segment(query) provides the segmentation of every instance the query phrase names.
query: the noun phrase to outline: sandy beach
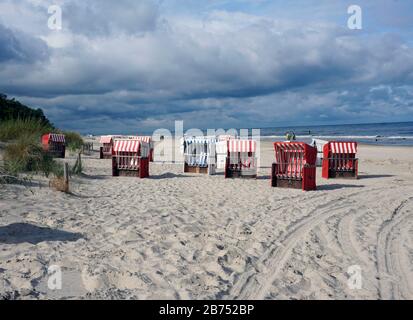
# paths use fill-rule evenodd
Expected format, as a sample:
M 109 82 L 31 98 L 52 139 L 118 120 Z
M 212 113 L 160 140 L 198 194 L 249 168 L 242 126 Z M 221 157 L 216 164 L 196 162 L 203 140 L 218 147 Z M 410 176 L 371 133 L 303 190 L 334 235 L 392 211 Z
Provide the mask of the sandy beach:
M 44 178 L 28 187 L 9 185 L 0 187 L 0 298 L 35 299 L 241 299 L 413 299 L 413 148 L 360 145 L 359 149 L 360 169 L 358 180 L 325 180 L 321 178 L 321 168 L 317 170 L 318 191 L 304 192 L 299 190 L 271 188 L 269 180 L 270 166 L 274 158 L 271 142 L 261 142 L 261 163 L 258 180 L 224 179 L 222 174 L 211 176 L 182 173 L 182 165 L 155 161 L 150 167 L 150 179 L 111 177 L 111 160 L 98 160 L 98 152 L 83 157 L 84 175 L 71 180 L 71 194 L 51 190 Z M 47 268 L 52 265 L 58 265 L 62 271 L 63 281 L 61 290 L 49 290 Z M 362 276 L 362 288 L 349 287 L 349 269 L 359 265 Z M 67 161 L 74 162 L 75 156 L 70 154 Z

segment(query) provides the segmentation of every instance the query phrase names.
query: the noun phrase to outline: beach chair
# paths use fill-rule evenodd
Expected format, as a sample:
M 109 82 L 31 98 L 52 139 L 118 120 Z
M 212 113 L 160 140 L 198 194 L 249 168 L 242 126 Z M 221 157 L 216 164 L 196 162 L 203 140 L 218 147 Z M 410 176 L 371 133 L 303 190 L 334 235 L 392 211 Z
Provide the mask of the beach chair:
M 112 157 L 112 156 L 113 136 L 101 136 L 100 141 L 100 142 L 102 145 L 100 148 L 100 159 L 111 159 Z
M 225 178 L 233 178 L 237 177 L 246 178 L 257 178 L 257 169 L 256 146 L 256 141 L 252 140 L 246 140 L 232 139 L 227 141 L 226 140 L 227 148 L 227 155 L 225 169 Z
M 122 138 L 120 139 L 114 139 L 112 150 L 112 176 L 130 176 L 142 178 L 149 177 L 149 162 L 150 146 L 148 143 L 132 138 Z
M 150 162 L 153 162 L 154 160 L 154 143 L 151 136 L 136 136 L 135 138 L 139 140 L 149 144 L 150 148 L 149 159 Z
M 65 135 L 61 134 L 50 133 L 43 135 L 41 139 L 43 150 L 55 158 L 65 158 Z
M 301 189 L 305 191 L 316 190 L 316 167 L 317 149 L 305 143 L 299 142 L 274 142 L 275 158 L 276 162 L 272 164 L 271 177 L 271 186 L 273 187 L 290 188 Z
M 358 159 L 356 158 L 357 150 L 357 142 L 340 142 L 332 141 L 325 144 L 324 149 L 322 171 L 322 177 L 326 179 L 335 178 L 345 178 L 358 179 Z
M 214 137 L 184 137 L 182 141 L 183 146 L 182 150 L 184 157 L 183 169 L 184 173 L 192 173 L 207 174 L 211 175 L 215 174 L 216 162 L 215 150 L 216 138 Z

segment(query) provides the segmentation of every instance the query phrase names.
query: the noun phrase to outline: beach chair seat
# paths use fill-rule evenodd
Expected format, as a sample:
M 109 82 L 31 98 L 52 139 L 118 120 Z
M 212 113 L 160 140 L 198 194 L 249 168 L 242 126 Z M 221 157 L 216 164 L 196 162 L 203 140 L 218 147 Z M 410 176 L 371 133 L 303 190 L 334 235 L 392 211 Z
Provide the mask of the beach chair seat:
M 256 146 L 256 141 L 247 139 L 243 140 L 232 139 L 227 141 L 227 155 L 225 173 L 225 178 L 242 177 L 248 177 L 255 178 L 257 175 L 256 156 L 255 158 Z
M 207 153 L 201 153 L 199 157 L 199 161 L 198 165 L 201 167 L 205 167 L 204 168 L 208 167 L 207 157 Z

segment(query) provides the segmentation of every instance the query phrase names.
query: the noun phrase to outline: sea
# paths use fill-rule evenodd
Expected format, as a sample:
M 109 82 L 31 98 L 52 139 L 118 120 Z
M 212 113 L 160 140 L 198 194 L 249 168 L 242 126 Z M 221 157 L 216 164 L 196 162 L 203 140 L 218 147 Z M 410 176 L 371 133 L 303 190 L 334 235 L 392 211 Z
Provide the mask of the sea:
M 396 123 L 381 123 L 359 124 L 334 125 L 304 126 L 276 127 L 261 128 L 261 138 L 266 140 L 269 139 L 276 141 L 280 141 L 285 140 L 286 132 L 294 132 L 297 141 L 310 142 L 314 138 L 328 140 L 344 141 L 349 140 L 367 144 L 378 145 L 390 145 L 413 146 L 413 122 L 400 122 Z
M 329 125 L 310 125 L 300 126 L 270 127 L 260 128 L 261 140 L 285 141 L 287 132 L 292 132 L 296 135 L 296 140 L 309 143 L 314 139 L 319 139 L 331 141 L 356 141 L 360 143 L 376 145 L 386 145 L 409 146 L 413 146 L 413 121 L 409 122 L 385 123 L 353 124 Z M 146 132 L 144 131 L 139 134 L 150 135 L 154 133 L 150 131 Z M 204 128 L 204 134 L 207 135 L 207 130 Z M 130 131 L 130 135 L 137 134 Z M 251 134 L 251 128 L 247 131 Z M 174 136 L 174 130 L 170 131 Z M 241 131 L 237 130 L 238 134 Z

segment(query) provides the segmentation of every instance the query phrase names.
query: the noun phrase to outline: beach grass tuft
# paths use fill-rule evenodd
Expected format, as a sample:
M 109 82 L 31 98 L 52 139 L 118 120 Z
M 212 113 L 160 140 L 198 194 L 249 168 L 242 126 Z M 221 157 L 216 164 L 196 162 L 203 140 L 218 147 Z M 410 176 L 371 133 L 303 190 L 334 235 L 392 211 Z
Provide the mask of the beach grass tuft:
M 47 153 L 43 150 L 35 135 L 21 135 L 18 139 L 6 146 L 4 152 L 4 167 L 6 171 L 12 175 L 17 176 L 21 173 L 41 173 L 47 177 L 52 173 L 58 176 L 62 175 L 63 170 L 61 163 L 57 162 Z
M 29 136 L 34 138 L 40 140 L 41 135 L 52 131 L 53 129 L 51 126 L 46 124 L 40 120 L 31 118 L 23 119 L 13 119 L 1 121 L 0 130 L 0 141 L 6 142 L 15 140 L 21 137 L 27 137 Z
M 69 131 L 66 131 L 62 132 L 65 136 L 66 145 L 68 150 L 72 152 L 75 152 L 81 150 L 81 149 L 84 144 L 84 142 L 80 134 L 76 132 Z

